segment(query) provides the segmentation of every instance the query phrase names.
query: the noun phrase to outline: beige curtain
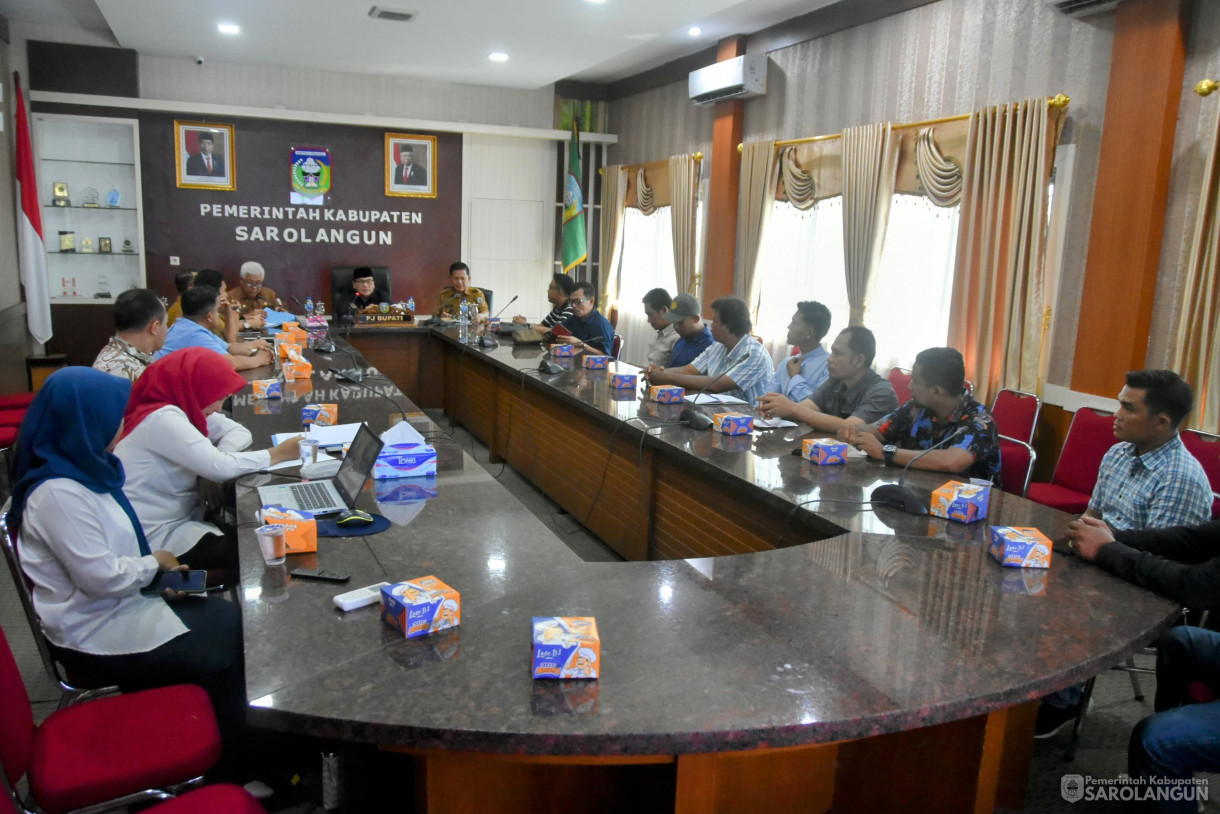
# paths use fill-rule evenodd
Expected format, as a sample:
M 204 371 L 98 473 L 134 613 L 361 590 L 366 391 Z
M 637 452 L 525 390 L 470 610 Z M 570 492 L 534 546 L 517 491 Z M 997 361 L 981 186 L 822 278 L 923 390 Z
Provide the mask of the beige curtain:
M 1188 266 L 1185 270 L 1177 334 L 1171 366 L 1194 388 L 1195 408 L 1189 420 L 1190 426 L 1212 433 L 1220 433 L 1220 291 L 1220 116 L 1218 116 L 1209 147 L 1202 192 Z
M 798 210 L 806 211 L 812 208 L 815 202 L 816 187 L 812 173 L 800 167 L 797 161 L 795 146 L 787 146 L 782 151 L 780 160 L 781 170 L 781 181 L 788 202 Z
M 888 123 L 855 126 L 844 130 L 842 135 L 843 163 L 843 217 L 845 270 L 850 311 L 849 323 L 856 326 L 862 323 L 870 279 L 880 260 L 891 201 L 893 197 L 901 138 Z
M 601 288 L 599 304 L 605 314 L 617 298 L 619 285 L 619 263 L 622 247 L 625 203 L 628 185 L 628 170 L 621 166 L 605 166 L 602 179 L 602 189 L 600 235 L 601 256 L 600 265 L 600 278 Z
M 962 167 L 956 159 L 944 157 L 936 142 L 933 127 L 925 127 L 918 133 L 914 154 L 920 189 L 929 200 L 936 206 L 944 208 L 958 205 L 961 200 L 963 185 Z
M 762 277 L 757 268 L 762 239 L 774 203 L 777 180 L 778 164 L 773 140 L 746 142 L 743 147 L 740 173 L 739 222 L 738 242 L 741 274 L 737 275 L 737 295 L 742 297 L 750 309 L 752 318 L 756 320 Z
M 675 266 L 678 292 L 695 293 L 699 283 L 699 275 L 697 267 L 697 206 L 700 164 L 692 153 L 669 157 L 669 178 L 671 198 L 671 225 Z
M 636 194 L 637 207 L 646 215 L 651 215 L 655 210 L 655 203 L 654 188 L 647 185 L 644 165 L 640 166 L 637 171 Z
M 1064 113 L 1063 108 L 1049 108 L 1045 99 L 1033 99 L 1022 102 L 983 109 L 971 115 L 966 159 L 950 317 L 949 344 L 963 352 L 967 377 L 975 383 L 975 399 L 988 404 L 999 389 L 1010 387 L 1040 394 L 1048 308 L 1045 298 L 1044 247 L 1047 216 L 1047 189 Z

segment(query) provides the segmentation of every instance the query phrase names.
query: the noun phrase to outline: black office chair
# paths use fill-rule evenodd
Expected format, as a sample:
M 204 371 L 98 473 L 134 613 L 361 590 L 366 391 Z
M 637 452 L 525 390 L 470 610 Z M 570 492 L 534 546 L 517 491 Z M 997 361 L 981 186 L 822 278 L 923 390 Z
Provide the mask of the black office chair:
M 493 294 L 492 290 L 481 286 L 477 286 L 484 294 L 489 315 L 490 316 L 495 314 L 492 304 L 493 302 Z
M 354 294 L 352 283 L 353 271 L 361 266 L 331 267 L 331 295 L 332 313 L 337 313 L 339 303 L 350 301 Z M 390 273 L 388 267 L 380 266 L 371 266 L 376 288 L 392 296 Z

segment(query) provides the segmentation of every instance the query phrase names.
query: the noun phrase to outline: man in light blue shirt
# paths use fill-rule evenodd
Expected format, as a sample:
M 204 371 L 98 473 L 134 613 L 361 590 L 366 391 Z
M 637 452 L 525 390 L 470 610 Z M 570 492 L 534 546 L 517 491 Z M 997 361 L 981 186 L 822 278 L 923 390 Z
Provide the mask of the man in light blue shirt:
M 177 350 L 190 347 L 201 347 L 210 349 L 224 356 L 233 363 L 235 370 L 243 370 L 270 365 L 273 361 L 270 348 L 265 341 L 245 343 L 236 342 L 230 345 L 214 333 L 214 328 L 220 324 L 221 294 L 216 288 L 206 285 L 197 285 L 182 295 L 182 306 L 183 316 L 170 327 L 163 346 L 153 359 L 160 359 Z
M 710 329 L 715 342 L 691 363 L 680 368 L 662 369 L 652 365 L 644 372 L 652 385 L 672 384 L 684 387 L 689 395 L 701 392 L 729 395 L 743 400 L 751 407 L 766 391 L 773 374 L 771 358 L 758 340 L 751 335 L 752 325 L 748 309 L 743 301 L 735 297 L 720 297 L 711 305 L 715 318 Z
M 809 398 L 826 379 L 828 352 L 822 347 L 821 343 L 831 324 L 831 314 L 828 308 L 819 302 L 803 301 L 798 304 L 787 330 L 786 344 L 797 348 L 801 352 L 780 362 L 776 367 L 769 391 L 780 394 L 793 402 L 799 402 Z

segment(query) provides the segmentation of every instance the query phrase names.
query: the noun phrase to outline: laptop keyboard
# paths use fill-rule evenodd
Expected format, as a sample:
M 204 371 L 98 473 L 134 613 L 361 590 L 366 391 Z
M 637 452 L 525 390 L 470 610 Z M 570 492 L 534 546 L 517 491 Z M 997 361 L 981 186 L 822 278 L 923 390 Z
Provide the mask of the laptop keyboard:
M 316 482 L 310 482 L 292 485 L 292 491 L 300 509 L 310 510 L 331 507 L 334 502 L 324 483 Z

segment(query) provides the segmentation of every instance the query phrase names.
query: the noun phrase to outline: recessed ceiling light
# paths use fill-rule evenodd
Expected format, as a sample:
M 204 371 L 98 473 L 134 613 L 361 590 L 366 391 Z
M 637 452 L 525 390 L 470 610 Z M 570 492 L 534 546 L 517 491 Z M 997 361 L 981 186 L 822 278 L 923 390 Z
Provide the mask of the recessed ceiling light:
M 488 55 L 488 59 L 494 62 L 506 62 L 509 58 L 507 54 L 502 52 L 493 52 Z
M 587 0 L 587 2 L 598 4 L 604 3 L 606 1 L 604 0 Z
M 697 26 L 693 26 L 688 29 L 689 36 L 694 37 L 699 37 L 702 33 L 702 29 Z
M 229 23 L 219 23 L 217 29 L 220 33 L 228 35 L 235 35 L 240 34 L 240 26 Z

